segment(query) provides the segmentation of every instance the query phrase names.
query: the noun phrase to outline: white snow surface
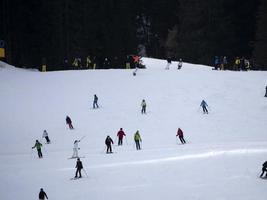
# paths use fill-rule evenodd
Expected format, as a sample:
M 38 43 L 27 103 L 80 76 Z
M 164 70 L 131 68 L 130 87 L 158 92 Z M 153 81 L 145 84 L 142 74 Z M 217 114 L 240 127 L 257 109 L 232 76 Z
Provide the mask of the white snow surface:
M 40 187 L 44 189 L 50 199 L 79 200 L 137 200 L 163 200 L 267 200 L 267 181 L 259 178 L 262 163 L 267 160 L 267 98 L 263 98 L 267 79 L 267 72 L 257 71 L 240 72 L 228 71 L 215 71 L 206 66 L 200 66 L 184 63 L 182 70 L 177 70 L 177 63 L 173 62 L 169 70 L 165 70 L 166 61 L 148 58 L 142 58 L 147 69 L 139 69 L 136 76 L 132 75 L 132 70 L 115 69 L 48 72 L 44 73 L 12 67 L 0 62 L 0 137 L 0 192 L 2 200 L 37 200 Z M 77 180 L 69 180 L 74 176 L 76 159 L 67 159 L 72 155 L 73 141 L 85 136 L 79 144 L 81 159 L 88 176 Z M 119 128 L 123 128 L 127 136 L 123 146 L 113 145 L 114 154 L 105 154 L 105 139 L 108 134 L 117 142 L 116 135 Z M 133 134 L 139 129 L 142 139 L 142 150 L 136 151 L 134 147 Z M 43 143 L 43 160 L 37 157 L 36 149 L 31 149 L 37 139 Z M 187 144 L 182 145 L 174 137 L 179 126 L 183 131 Z M 208 103 L 210 111 L 209 115 L 204 115 L 199 107 L 202 98 Z M 69 130 L 65 124 L 66 114 L 71 117 L 75 130 Z M 92 109 L 93 97 L 95 93 L 99 98 L 100 109 Z M 141 99 L 147 101 L 147 115 L 141 115 Z M 41 135 L 46 128 L 52 143 L 47 145 Z

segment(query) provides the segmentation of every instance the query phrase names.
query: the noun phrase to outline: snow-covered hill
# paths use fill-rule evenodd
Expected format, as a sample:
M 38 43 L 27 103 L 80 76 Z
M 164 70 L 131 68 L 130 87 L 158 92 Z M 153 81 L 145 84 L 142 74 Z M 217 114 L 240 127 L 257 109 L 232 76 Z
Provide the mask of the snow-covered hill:
M 185 63 L 181 70 L 176 70 L 177 64 L 173 63 L 169 70 L 164 70 L 167 61 L 147 58 L 142 60 L 148 69 L 139 69 L 136 76 L 132 76 L 132 70 L 96 70 L 51 72 L 43 73 L 15 68 L 1 63 L 0 72 L 1 116 L 0 121 L 0 172 L 1 180 L 0 185 L 1 199 L 9 200 L 20 199 L 26 200 L 37 199 L 41 186 L 47 192 L 49 199 L 83 200 L 87 199 L 98 200 L 148 199 L 159 200 L 185 199 L 190 200 L 200 199 L 255 200 L 265 200 L 267 196 L 266 181 L 258 178 L 262 164 L 267 158 L 267 125 L 266 121 L 267 99 L 263 97 L 266 84 L 267 72 L 253 71 L 246 72 L 214 71 L 205 66 L 198 66 Z M 66 159 L 72 155 L 73 141 L 85 136 L 79 145 L 83 164 L 90 178 L 70 181 L 75 172 L 75 159 Z M 115 142 L 118 129 L 123 128 L 127 136 L 122 147 L 114 146 L 115 154 L 105 155 L 104 139 L 109 134 Z M 139 129 L 143 141 L 141 152 L 134 149 L 133 135 Z M 42 141 L 44 158 L 38 159 L 36 151 L 31 149 L 36 139 Z M 179 126 L 183 131 L 188 144 L 180 145 L 175 136 Z M 203 115 L 199 106 L 202 99 L 207 100 L 210 110 L 209 115 Z M 75 130 L 69 130 L 65 123 L 66 114 L 72 118 Z M 100 109 L 92 109 L 93 96 L 95 93 L 99 98 Z M 42 138 L 43 129 L 47 130 L 52 143 L 47 145 Z M 140 114 L 142 98 L 147 101 L 147 115 Z

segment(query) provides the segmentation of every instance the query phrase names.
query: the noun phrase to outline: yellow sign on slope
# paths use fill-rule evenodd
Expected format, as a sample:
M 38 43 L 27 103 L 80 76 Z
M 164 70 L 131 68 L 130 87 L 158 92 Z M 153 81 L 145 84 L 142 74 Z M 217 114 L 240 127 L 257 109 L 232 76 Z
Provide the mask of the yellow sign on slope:
M 4 48 L 0 48 L 0 58 L 5 58 L 5 49 Z

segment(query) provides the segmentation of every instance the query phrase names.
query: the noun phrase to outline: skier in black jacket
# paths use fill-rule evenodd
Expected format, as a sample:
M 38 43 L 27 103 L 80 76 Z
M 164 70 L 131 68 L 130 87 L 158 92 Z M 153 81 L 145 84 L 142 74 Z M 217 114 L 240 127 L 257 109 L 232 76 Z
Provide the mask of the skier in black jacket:
M 45 198 L 48 199 L 47 195 L 46 194 L 43 190 L 43 188 L 41 188 L 40 191 L 39 196 L 39 200 L 45 200 Z
M 93 106 L 94 110 L 95 108 L 99 108 L 98 103 L 98 98 L 96 94 L 94 95 Z
M 266 173 L 265 177 L 267 178 L 267 161 L 265 161 L 262 166 L 262 174 L 260 176 L 261 178 L 264 174 L 265 171 Z
M 266 89 L 265 97 L 267 97 L 267 85 L 265 89 Z
M 107 136 L 106 140 L 105 141 L 106 147 L 107 145 L 107 149 L 106 153 L 109 154 L 107 153 L 112 153 L 112 148 L 111 144 L 113 144 L 113 141 L 110 136 Z
M 75 178 L 78 178 L 78 172 L 79 174 L 79 178 L 82 178 L 81 173 L 81 169 L 82 171 L 83 167 L 82 163 L 78 157 L 76 164 L 76 171 Z

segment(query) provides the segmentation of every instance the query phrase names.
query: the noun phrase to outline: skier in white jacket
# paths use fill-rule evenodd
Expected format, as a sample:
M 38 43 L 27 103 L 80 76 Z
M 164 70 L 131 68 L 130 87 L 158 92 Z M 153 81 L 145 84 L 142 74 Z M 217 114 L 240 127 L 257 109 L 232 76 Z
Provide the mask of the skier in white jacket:
M 78 151 L 80 148 L 78 146 L 78 142 L 79 144 L 80 140 L 75 140 L 74 143 L 73 151 L 73 155 L 72 158 L 78 158 Z
M 46 130 L 44 130 L 43 133 L 42 137 L 46 139 L 47 144 L 51 143 L 50 142 L 50 138 L 49 140 L 48 134 Z

